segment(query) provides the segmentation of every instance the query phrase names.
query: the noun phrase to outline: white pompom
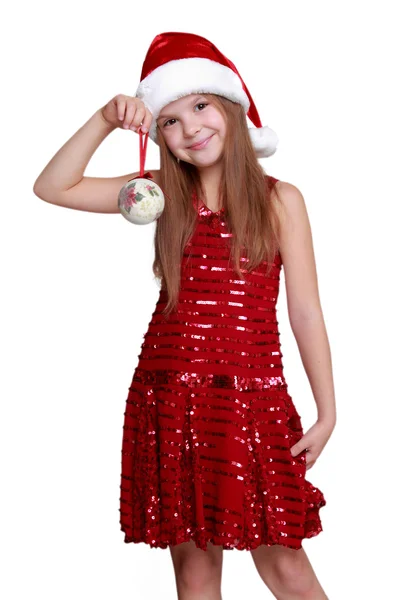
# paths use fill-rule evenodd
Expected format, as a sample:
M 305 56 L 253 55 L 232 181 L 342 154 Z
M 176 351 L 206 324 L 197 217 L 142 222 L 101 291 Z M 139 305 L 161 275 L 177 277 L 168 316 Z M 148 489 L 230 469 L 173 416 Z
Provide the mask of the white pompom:
M 261 158 L 264 157 L 268 157 L 274 154 L 277 148 L 278 143 L 279 139 L 276 133 L 272 129 L 267 126 L 259 128 L 250 127 L 249 130 L 250 137 L 252 141 L 253 146 L 256 152 L 257 157 Z

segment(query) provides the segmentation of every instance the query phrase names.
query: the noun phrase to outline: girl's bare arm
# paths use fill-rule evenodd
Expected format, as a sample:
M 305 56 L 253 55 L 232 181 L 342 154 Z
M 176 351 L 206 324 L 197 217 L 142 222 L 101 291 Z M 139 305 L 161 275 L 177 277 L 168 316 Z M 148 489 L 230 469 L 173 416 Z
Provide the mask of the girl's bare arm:
M 290 324 L 298 346 L 303 364 L 310 383 L 317 407 L 319 421 L 325 421 L 334 425 L 336 421 L 335 397 L 330 348 L 320 301 L 311 229 L 303 196 L 295 186 L 285 182 L 278 182 L 277 188 L 282 204 L 280 250 L 284 267 L 288 309 Z
M 84 177 L 84 173 L 88 163 L 96 150 L 103 141 L 116 127 L 105 120 L 100 108 L 92 116 L 57 152 L 41 173 L 35 182 L 33 189 L 35 195 L 47 202 L 64 207 L 91 212 L 108 213 L 118 213 L 118 194 L 123 185 L 128 181 L 139 174 L 139 172 L 130 173 L 126 175 L 111 178 L 89 177 Z M 158 171 L 151 171 L 155 181 L 158 182 Z

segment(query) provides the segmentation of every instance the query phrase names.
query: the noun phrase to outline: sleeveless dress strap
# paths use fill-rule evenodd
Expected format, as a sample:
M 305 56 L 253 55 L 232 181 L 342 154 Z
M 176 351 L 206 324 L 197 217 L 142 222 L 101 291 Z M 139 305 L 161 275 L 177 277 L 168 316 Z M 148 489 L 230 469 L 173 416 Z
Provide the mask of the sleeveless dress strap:
M 267 175 L 268 179 L 270 183 L 270 186 L 271 188 L 280 180 L 270 175 Z

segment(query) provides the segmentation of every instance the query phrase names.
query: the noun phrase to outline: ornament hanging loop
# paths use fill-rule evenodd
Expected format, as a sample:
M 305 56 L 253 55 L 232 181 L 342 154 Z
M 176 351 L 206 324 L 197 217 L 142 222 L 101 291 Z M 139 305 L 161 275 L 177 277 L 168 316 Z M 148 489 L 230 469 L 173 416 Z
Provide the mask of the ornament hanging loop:
M 148 132 L 144 134 L 143 133 L 141 129 L 140 128 L 139 135 L 139 140 L 140 162 L 140 175 L 138 175 L 142 178 L 145 178 L 147 174 L 145 176 L 144 168 L 145 170 L 145 165 L 147 149 L 148 137 Z

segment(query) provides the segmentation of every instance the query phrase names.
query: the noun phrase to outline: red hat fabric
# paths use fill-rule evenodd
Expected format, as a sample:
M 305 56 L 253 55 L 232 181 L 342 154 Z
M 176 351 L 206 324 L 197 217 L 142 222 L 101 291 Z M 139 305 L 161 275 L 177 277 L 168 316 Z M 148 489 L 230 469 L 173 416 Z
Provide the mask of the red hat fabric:
M 235 65 L 227 58 L 208 40 L 195 34 L 179 32 L 166 32 L 156 36 L 150 45 L 143 64 L 140 83 L 135 95 L 142 100 L 153 116 L 149 136 L 157 143 L 156 121 L 163 107 L 177 99 L 193 93 L 213 93 L 227 98 L 242 105 L 248 117 L 255 127 L 248 130 L 258 157 L 267 157 L 275 153 L 279 139 L 275 132 L 267 126 L 262 126 L 258 112 L 251 96 Z

